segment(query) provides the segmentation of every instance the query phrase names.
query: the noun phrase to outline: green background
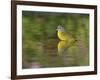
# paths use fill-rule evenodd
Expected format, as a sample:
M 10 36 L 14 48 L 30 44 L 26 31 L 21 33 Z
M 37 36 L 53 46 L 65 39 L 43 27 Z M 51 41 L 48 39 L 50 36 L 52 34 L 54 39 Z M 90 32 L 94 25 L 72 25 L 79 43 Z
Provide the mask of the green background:
M 89 14 L 84 14 L 66 13 L 59 13 L 43 12 L 25 11 L 23 11 L 22 14 L 22 39 L 22 46 L 23 44 L 22 51 L 22 67 L 25 68 L 38 68 L 43 67 L 41 68 L 48 67 L 60 67 L 77 66 L 85 66 L 89 65 Z M 64 52 L 59 55 L 58 53 L 57 46 L 60 40 L 59 40 L 57 36 L 57 32 L 56 30 L 58 25 L 62 25 L 65 29 L 65 31 L 72 35 L 76 40 L 77 38 L 77 42 L 69 48 L 67 48 Z

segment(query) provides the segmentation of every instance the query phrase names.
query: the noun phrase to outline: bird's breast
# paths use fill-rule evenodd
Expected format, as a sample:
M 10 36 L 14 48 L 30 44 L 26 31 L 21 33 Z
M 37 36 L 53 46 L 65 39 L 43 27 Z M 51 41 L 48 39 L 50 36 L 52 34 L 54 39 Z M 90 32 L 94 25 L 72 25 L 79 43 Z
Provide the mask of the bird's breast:
M 67 34 L 64 32 L 58 31 L 58 38 L 61 40 L 68 40 Z

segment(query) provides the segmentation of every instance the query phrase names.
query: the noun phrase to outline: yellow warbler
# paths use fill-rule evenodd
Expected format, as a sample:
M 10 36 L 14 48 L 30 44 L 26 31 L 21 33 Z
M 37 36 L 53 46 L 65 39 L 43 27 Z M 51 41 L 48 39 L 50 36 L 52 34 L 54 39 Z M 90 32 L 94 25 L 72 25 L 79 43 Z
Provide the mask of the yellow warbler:
M 58 52 L 61 53 L 63 52 L 68 48 L 74 45 L 72 44 L 77 40 L 74 38 L 66 32 L 64 28 L 63 28 L 60 24 L 57 28 L 58 33 L 57 31 L 58 38 L 62 41 L 59 41 L 58 46 Z
M 57 29 L 58 33 L 57 31 L 58 37 L 61 41 L 62 40 L 67 41 L 69 43 L 75 41 L 75 38 L 74 38 L 66 32 L 64 28 L 60 25 L 57 27 Z

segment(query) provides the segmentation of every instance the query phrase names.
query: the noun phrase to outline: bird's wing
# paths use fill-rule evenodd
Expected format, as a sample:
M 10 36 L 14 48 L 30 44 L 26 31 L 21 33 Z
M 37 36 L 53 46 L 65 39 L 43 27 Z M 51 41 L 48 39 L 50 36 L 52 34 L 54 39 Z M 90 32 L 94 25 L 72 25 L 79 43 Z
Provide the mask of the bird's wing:
M 65 32 L 60 33 L 63 34 L 61 35 L 65 37 L 68 38 L 71 37 Z

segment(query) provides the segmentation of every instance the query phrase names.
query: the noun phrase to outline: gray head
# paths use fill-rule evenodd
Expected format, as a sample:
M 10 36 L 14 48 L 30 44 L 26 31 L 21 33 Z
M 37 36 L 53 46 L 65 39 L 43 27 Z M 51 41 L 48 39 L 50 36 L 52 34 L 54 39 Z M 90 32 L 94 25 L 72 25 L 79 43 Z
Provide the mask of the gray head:
M 61 32 L 65 31 L 63 26 L 59 25 L 58 26 L 56 30 L 59 31 L 63 31 Z

